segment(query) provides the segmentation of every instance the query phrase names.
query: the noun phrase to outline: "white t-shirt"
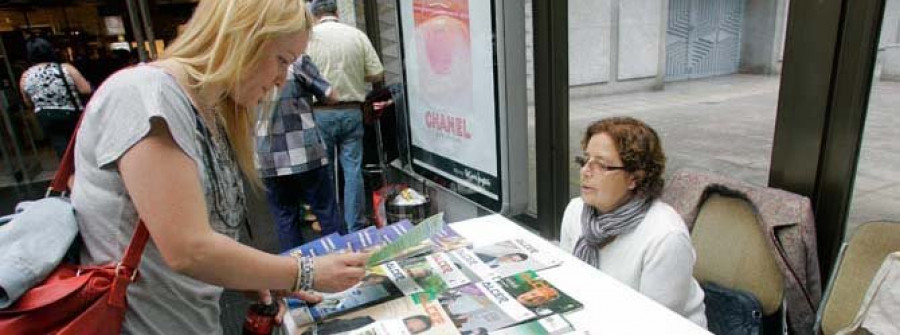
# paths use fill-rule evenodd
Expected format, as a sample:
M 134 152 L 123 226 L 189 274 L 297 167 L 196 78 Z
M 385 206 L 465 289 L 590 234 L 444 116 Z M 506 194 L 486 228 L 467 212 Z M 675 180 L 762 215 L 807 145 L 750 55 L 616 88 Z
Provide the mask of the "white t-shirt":
M 619 236 L 600 250 L 600 270 L 686 318 L 705 328 L 707 324 L 705 313 L 704 294 L 700 286 L 692 275 L 696 257 L 686 226 L 676 211 L 669 205 L 657 200 L 652 205 L 644 219 L 634 231 Z M 580 197 L 572 200 L 565 210 L 562 222 L 560 242 L 560 248 L 571 253 L 582 234 L 581 218 L 584 204 Z

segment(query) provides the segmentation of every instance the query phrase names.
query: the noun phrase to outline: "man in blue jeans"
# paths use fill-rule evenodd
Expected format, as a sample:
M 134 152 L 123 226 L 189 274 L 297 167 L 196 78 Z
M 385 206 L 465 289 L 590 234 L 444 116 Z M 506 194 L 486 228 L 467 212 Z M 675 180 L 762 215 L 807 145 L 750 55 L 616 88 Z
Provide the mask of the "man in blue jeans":
M 299 227 L 301 200 L 310 204 L 321 225 L 323 236 L 334 232 L 347 233 L 338 210 L 332 183 L 333 175 L 329 167 L 325 144 L 316 128 L 311 106 L 313 95 L 320 101 L 336 98 L 336 91 L 322 77 L 307 55 L 302 55 L 289 68 L 285 84 L 271 114 L 261 113 L 256 125 L 256 160 L 257 169 L 265 185 L 270 210 L 274 218 L 282 252 L 300 245 L 304 242 Z
M 338 92 L 337 102 L 316 106 L 315 115 L 316 122 L 328 147 L 328 153 L 333 162 L 339 159 L 344 175 L 344 220 L 349 232 L 359 230 L 366 225 L 364 198 L 364 188 L 361 171 L 362 157 L 363 120 L 360 104 L 364 101 L 368 83 L 383 81 L 383 68 L 375 50 L 365 33 L 354 27 L 338 22 L 337 7 L 335 0 L 317 0 L 312 2 L 310 9 L 319 22 L 313 29 L 308 48 L 308 52 L 313 62 L 318 66 L 326 80 L 332 84 Z M 339 152 L 339 158 L 334 157 L 335 147 Z

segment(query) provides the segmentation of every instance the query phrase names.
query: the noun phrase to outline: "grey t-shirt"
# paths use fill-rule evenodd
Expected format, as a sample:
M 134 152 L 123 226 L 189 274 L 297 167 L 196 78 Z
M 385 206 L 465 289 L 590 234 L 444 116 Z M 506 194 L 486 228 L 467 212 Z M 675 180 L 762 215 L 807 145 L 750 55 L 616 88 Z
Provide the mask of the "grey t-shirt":
M 152 118 L 163 121 L 177 144 L 196 164 L 204 190 L 211 225 L 214 230 L 235 239 L 245 218 L 245 205 L 241 177 L 226 140 L 217 137 L 212 139 L 196 115 L 188 98 L 174 79 L 160 68 L 146 65 L 121 71 L 109 78 L 95 94 L 86 111 L 76 142 L 75 165 L 75 186 L 72 193 L 72 200 L 84 244 L 81 255 L 82 264 L 103 264 L 120 261 L 138 223 L 138 216 L 118 169 L 118 159 L 150 132 Z M 219 299 L 223 289 L 176 273 L 167 266 L 151 238 L 144 251 L 139 268 L 140 279 L 128 287 L 128 309 L 123 327 L 125 333 L 148 334 L 210 334 L 223 332 L 219 320 Z

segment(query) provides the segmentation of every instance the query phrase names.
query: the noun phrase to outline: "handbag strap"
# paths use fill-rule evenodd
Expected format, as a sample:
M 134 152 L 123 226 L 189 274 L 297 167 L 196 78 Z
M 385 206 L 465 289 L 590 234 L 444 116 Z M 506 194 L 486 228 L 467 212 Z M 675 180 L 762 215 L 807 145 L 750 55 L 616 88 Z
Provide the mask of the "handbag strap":
M 149 233 L 142 219 L 139 221 L 131 240 L 124 254 L 121 265 L 131 270 L 137 269 L 141 259 L 142 253 L 149 239 Z
M 63 68 L 61 63 L 55 63 L 57 67 L 58 71 L 58 76 L 62 81 L 66 89 L 68 96 L 72 103 L 75 108 L 76 112 L 80 112 L 82 109 L 78 99 L 77 100 L 73 92 L 73 91 L 65 77 L 65 73 L 63 72 Z
M 138 224 L 121 262 L 117 264 L 114 270 L 115 274 L 107 300 L 108 304 L 123 309 L 127 308 L 126 298 L 127 294 L 127 287 L 136 280 L 138 273 L 138 267 L 141 260 L 142 253 L 149 239 L 149 233 L 143 221 L 139 220 Z

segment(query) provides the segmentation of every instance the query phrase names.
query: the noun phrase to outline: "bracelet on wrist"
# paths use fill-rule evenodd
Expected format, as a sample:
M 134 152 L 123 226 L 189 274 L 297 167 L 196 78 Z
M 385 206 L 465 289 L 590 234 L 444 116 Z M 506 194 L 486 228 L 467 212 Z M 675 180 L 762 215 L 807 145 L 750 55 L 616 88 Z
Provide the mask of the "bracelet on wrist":
M 312 290 L 314 283 L 314 258 L 310 257 L 302 257 L 301 261 L 303 268 L 301 279 L 300 289 L 304 291 L 308 291 Z
M 301 256 L 297 255 L 291 255 L 296 262 L 297 268 L 295 279 L 290 292 L 296 292 L 300 290 L 302 286 L 303 280 L 303 268 L 304 264 Z

